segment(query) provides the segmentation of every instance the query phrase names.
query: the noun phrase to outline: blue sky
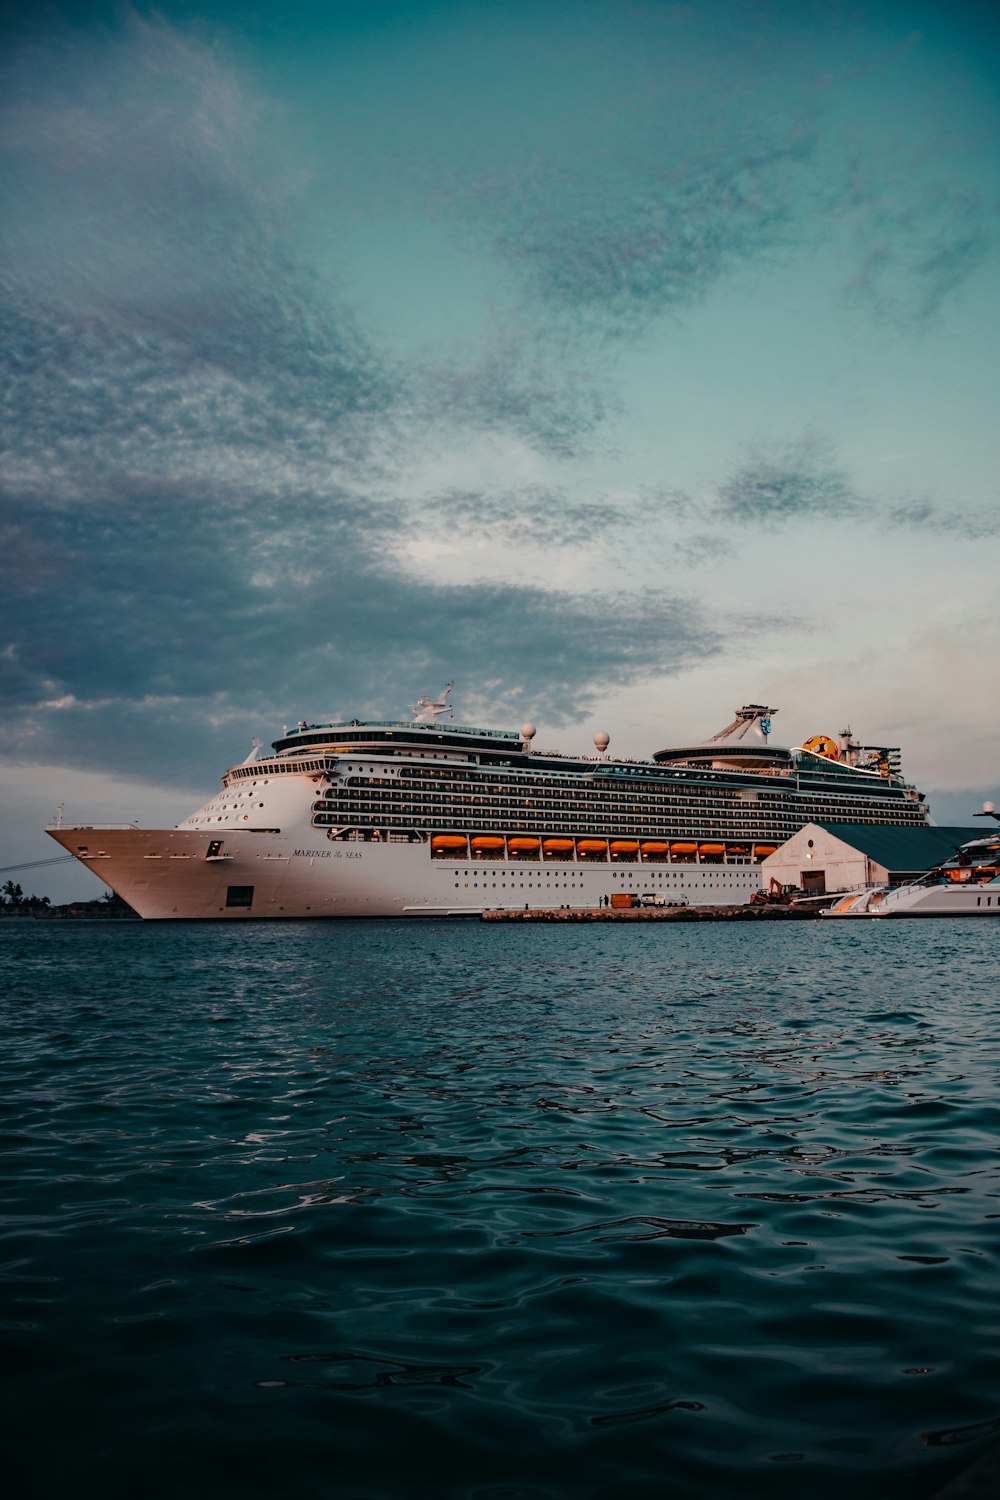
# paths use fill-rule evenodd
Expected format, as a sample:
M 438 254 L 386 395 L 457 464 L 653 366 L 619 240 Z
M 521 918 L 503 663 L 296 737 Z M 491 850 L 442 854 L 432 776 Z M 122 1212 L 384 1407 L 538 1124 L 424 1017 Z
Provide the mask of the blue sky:
M 1000 345 L 1000 31 L 985 6 L 577 3 L 69 6 L 6 14 L 0 98 L 3 485 L 2 614 L 4 865 L 49 854 L 41 826 L 61 800 L 69 817 L 175 822 L 212 791 L 225 767 L 299 717 L 403 716 L 409 703 L 453 677 L 460 721 L 540 725 L 539 743 L 582 749 L 600 727 L 624 755 L 712 732 L 745 700 L 775 703 L 786 742 L 851 725 L 863 739 L 898 743 L 938 822 L 964 821 L 985 796 L 1000 797 L 996 744 L 999 674 L 997 349 Z M 57 897 L 90 889 L 86 874 L 41 871 L 22 880 Z

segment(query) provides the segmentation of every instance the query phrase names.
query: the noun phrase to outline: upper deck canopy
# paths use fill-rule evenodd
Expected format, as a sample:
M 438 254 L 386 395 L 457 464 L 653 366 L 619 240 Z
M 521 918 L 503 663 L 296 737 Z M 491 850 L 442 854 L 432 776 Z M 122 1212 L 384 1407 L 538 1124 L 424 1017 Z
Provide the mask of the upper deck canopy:
M 737 766 L 756 770 L 762 766 L 788 766 L 791 754 L 787 748 L 771 747 L 768 742 L 771 726 L 771 716 L 779 710 L 759 704 L 750 704 L 736 710 L 736 717 L 732 723 L 703 741 L 664 748 L 652 757 L 657 763 L 674 762 L 732 768 Z
M 517 732 L 450 725 L 446 728 L 409 722 L 365 722 L 355 721 L 316 726 L 300 723 L 296 731 L 273 742 L 272 748 L 279 754 L 307 750 L 329 749 L 336 752 L 357 748 L 377 748 L 382 752 L 390 748 L 430 748 L 502 751 L 508 753 L 525 749 L 525 742 Z

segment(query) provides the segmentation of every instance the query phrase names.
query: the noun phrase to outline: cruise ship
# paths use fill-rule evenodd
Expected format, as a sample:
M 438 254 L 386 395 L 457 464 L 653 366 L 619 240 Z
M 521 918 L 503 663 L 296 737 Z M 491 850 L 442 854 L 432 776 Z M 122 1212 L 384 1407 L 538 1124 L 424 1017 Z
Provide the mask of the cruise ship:
M 515 731 L 462 727 L 446 721 L 451 683 L 439 699 L 419 698 L 410 722 L 301 723 L 274 741 L 269 755 L 256 742 L 248 759 L 226 771 L 219 793 L 172 830 L 146 830 L 133 825 L 52 826 L 49 834 L 146 919 L 255 919 L 476 916 L 484 910 L 599 906 L 624 893 L 691 905 L 743 904 L 761 885 L 760 862 L 808 821 L 920 825 L 929 821 L 923 796 L 902 778 L 898 748 L 859 745 L 849 732 L 815 735 L 798 747 L 780 747 L 771 741 L 773 709 L 756 703 L 738 709 L 735 720 L 709 739 L 663 749 L 647 760 L 614 758 L 606 732 L 593 735 L 594 753 L 576 756 L 534 748 L 534 725 Z

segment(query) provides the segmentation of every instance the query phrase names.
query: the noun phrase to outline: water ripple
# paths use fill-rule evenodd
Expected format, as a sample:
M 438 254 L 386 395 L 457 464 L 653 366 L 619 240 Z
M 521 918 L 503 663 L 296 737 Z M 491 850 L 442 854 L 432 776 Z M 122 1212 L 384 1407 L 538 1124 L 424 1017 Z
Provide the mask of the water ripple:
M 373 1500 L 409 1495 L 495 1500 L 787 1497 L 926 1500 L 1000 1433 L 1000 1316 L 996 1310 L 1000 1036 L 994 943 L 978 924 L 938 923 L 832 932 L 821 924 L 757 927 L 501 928 L 373 923 L 226 928 L 0 923 L 0 972 L 5 1046 L 0 1066 L 0 1322 L 11 1380 L 5 1404 L 25 1457 L 24 1494 L 107 1486 L 109 1453 L 120 1492 L 213 1499 L 328 1493 Z

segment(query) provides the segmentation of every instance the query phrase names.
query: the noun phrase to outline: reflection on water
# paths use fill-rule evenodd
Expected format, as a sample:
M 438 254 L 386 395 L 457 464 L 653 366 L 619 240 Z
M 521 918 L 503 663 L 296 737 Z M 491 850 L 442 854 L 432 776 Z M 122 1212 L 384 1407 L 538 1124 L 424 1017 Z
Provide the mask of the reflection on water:
M 978 924 L 943 921 L 905 925 L 526 927 L 366 924 L 211 927 L 6 922 L 0 928 L 3 1005 L 3 1328 L 25 1494 L 98 1484 L 155 1495 L 326 1494 L 369 1497 L 756 1496 L 930 1496 L 1000 1431 L 1000 1343 L 996 1310 L 998 991 L 993 937 Z

